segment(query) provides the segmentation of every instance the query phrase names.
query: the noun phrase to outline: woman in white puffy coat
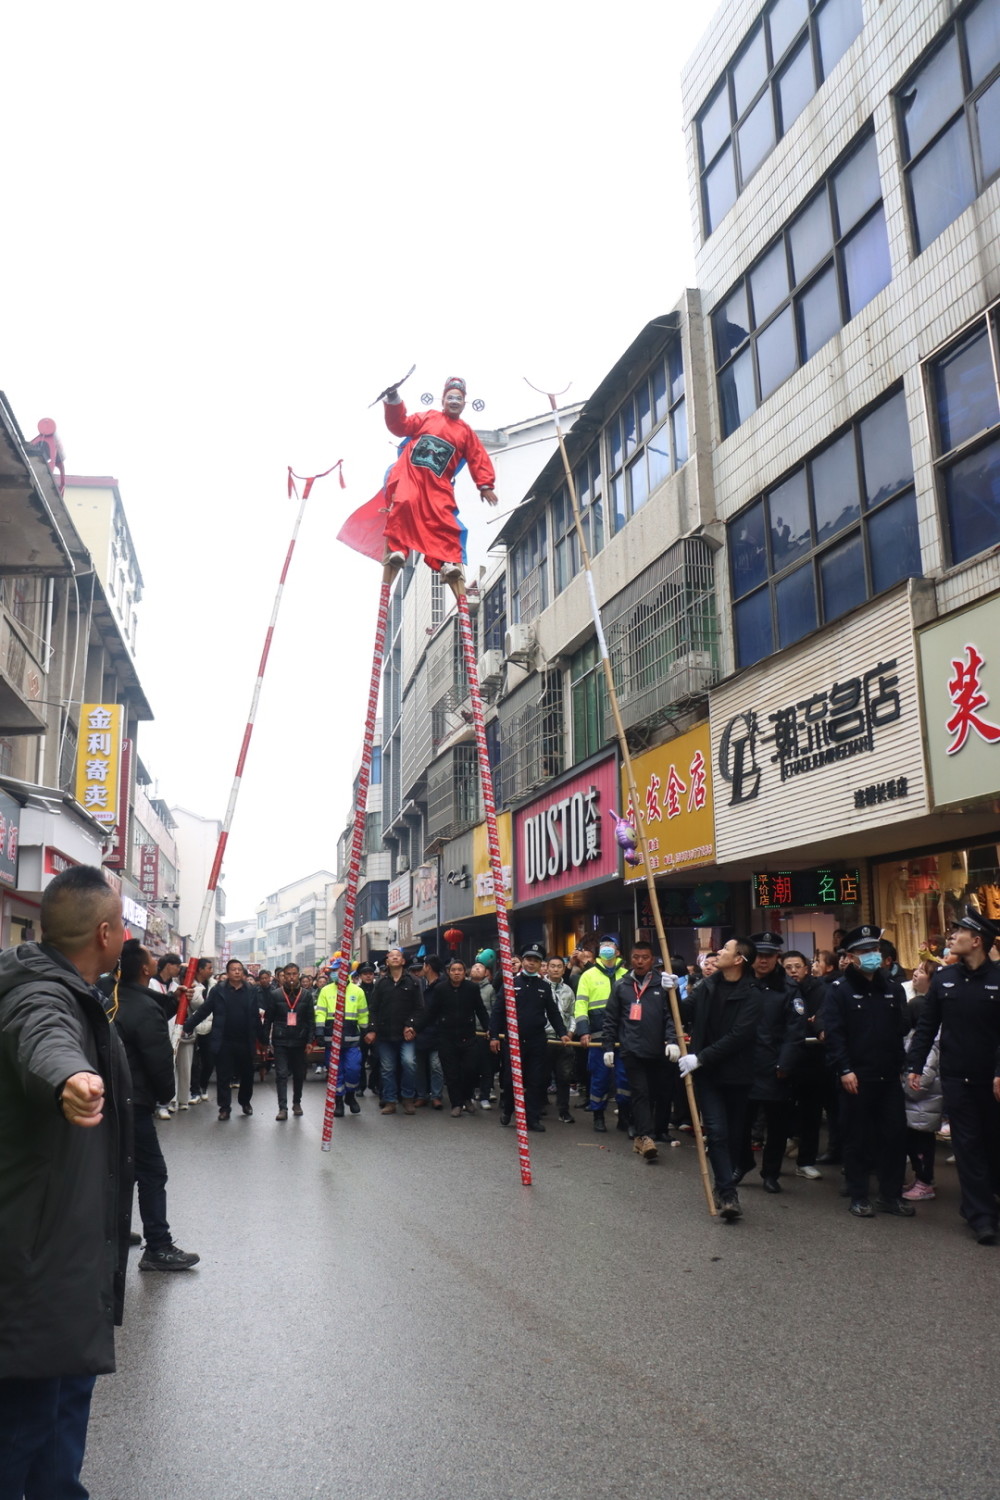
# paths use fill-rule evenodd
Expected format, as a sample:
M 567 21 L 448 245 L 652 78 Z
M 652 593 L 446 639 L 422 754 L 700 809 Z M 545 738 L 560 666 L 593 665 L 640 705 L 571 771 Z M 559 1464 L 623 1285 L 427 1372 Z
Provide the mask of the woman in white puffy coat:
M 939 1072 L 939 1033 L 927 1057 L 919 1089 L 911 1089 L 903 1074 L 903 1088 L 907 1121 L 907 1151 L 914 1173 L 914 1180 L 902 1193 L 909 1202 L 935 1198 L 934 1173 L 936 1145 L 936 1132 L 941 1128 L 943 1101 Z M 912 1036 L 907 1038 L 907 1046 Z

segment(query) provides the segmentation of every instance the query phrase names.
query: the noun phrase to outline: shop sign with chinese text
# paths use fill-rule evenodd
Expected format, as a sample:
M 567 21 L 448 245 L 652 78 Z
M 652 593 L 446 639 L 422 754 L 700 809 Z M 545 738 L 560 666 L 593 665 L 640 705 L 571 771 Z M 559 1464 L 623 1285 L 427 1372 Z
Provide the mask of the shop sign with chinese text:
M 825 869 L 807 869 L 788 872 L 757 872 L 752 875 L 754 907 L 765 909 L 858 905 L 860 901 L 859 871 L 855 869 L 840 871 Z
M 149 901 L 157 900 L 158 895 L 159 855 L 158 846 L 154 844 L 144 843 L 140 848 L 139 888 L 142 895 Z
M 103 861 L 105 867 L 117 871 L 125 870 L 127 864 L 129 823 L 128 819 L 132 753 L 132 741 L 126 738 L 122 743 L 120 768 L 118 806 L 116 823 L 113 830 L 111 851 Z
M 474 915 L 491 915 L 495 913 L 494 884 L 490 857 L 486 823 L 481 823 L 472 830 L 473 866 L 472 872 L 473 888 L 472 910 Z M 496 819 L 505 897 L 509 905 L 513 894 L 512 845 L 512 822 L 510 813 L 505 812 L 497 815 Z
M 409 908 L 411 900 L 411 877 L 409 871 L 404 871 L 388 884 L 387 911 L 390 918 Z
M 412 895 L 413 909 L 413 929 L 416 934 L 435 928 L 437 924 L 438 890 L 438 863 L 436 857 L 414 870 Z
M 719 863 L 756 856 L 882 825 L 894 818 L 912 818 L 928 811 L 910 594 L 903 588 L 886 601 L 829 628 L 820 639 L 757 665 L 710 694 L 717 855 Z M 899 785 L 902 778 L 906 798 L 856 796 L 858 788 Z
M 618 874 L 618 849 L 609 813 L 618 806 L 617 757 L 612 756 L 578 774 L 515 813 L 514 824 L 517 853 L 516 890 L 518 902 L 533 900 Z
M 920 666 L 930 774 L 934 806 L 941 807 L 985 797 L 1000 798 L 1000 596 L 994 596 L 969 609 L 951 615 L 922 631 L 919 637 Z
M 633 759 L 633 769 L 650 856 L 650 867 L 654 875 L 715 864 L 710 732 L 707 723 Z M 624 867 L 627 884 L 647 879 L 644 863 Z M 621 780 L 621 802 L 635 818 L 628 794 L 627 779 L 623 768 Z
M 16 890 L 17 884 L 18 851 L 21 805 L 7 794 L 0 791 L 0 886 Z
M 106 825 L 115 825 L 119 815 L 119 781 L 122 743 L 121 724 L 122 708 L 117 704 L 85 704 L 81 704 L 81 711 L 77 750 L 76 801 L 97 821 Z

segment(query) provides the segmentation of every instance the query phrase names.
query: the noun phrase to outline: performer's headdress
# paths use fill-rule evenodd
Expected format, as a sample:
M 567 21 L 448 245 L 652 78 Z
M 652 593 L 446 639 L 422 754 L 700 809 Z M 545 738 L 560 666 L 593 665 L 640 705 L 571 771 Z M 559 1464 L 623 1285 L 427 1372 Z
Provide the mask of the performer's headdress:
M 455 388 L 459 390 L 464 397 L 467 393 L 466 381 L 462 377 L 452 376 L 447 379 L 444 386 L 443 397 L 450 389 Z

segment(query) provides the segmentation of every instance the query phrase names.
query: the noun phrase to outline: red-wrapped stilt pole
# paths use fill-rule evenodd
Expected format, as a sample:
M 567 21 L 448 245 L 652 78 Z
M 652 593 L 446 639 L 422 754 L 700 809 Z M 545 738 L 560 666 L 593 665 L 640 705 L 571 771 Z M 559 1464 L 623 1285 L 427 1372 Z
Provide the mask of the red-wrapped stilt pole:
M 346 989 L 350 965 L 358 883 L 365 831 L 367 794 L 369 788 L 374 735 L 383 662 L 391 585 L 397 570 L 388 566 L 384 570 L 379 602 L 375 642 L 349 864 L 345 902 L 344 924 L 340 942 L 342 956 L 337 981 L 337 997 L 332 1036 L 322 1132 L 322 1150 L 330 1151 L 342 1039 Z
M 507 913 L 491 771 L 487 749 L 482 703 L 472 628 L 464 582 L 459 580 L 451 585 L 456 596 L 466 670 L 471 699 L 479 760 L 480 777 L 486 820 L 497 922 L 505 1003 L 508 1058 L 514 1098 L 516 1131 L 522 1184 L 530 1186 L 532 1181 L 527 1129 L 518 1023 L 514 995 L 510 934 Z

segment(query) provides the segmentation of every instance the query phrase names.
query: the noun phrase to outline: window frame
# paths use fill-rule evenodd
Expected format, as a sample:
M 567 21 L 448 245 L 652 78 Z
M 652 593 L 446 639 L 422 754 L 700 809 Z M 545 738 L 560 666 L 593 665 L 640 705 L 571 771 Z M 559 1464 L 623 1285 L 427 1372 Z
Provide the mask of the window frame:
M 966 31 L 967 18 L 976 8 L 978 0 L 972 0 L 955 13 L 938 32 L 919 60 L 893 91 L 897 127 L 899 164 L 903 179 L 907 211 L 907 228 L 912 256 L 916 258 L 931 246 L 940 236 L 1000 175 L 1000 165 L 988 177 L 983 171 L 982 154 L 976 110 L 979 100 L 1000 81 L 1000 59 L 978 84 L 973 85 Z M 974 191 L 971 200 L 924 244 L 920 243 L 913 179 L 914 173 L 960 119 L 964 117 L 967 142 L 970 148 Z M 919 77 L 947 47 L 953 36 L 956 41 L 963 95 L 961 102 L 937 127 L 924 143 L 911 155 L 908 150 L 905 97 Z
M 711 333 L 719 417 L 720 441 L 726 441 L 792 377 L 864 310 L 893 279 L 890 255 L 888 280 L 852 313 L 846 263 L 847 249 L 881 213 L 888 255 L 889 247 L 883 187 L 876 151 L 879 196 L 844 230 L 837 202 L 836 179 L 876 138 L 873 123 L 870 119 L 791 217 L 717 302 L 711 312 Z M 822 342 L 808 353 L 800 311 L 807 297 L 833 269 L 840 323 Z M 831 231 L 830 248 L 796 280 L 792 233 L 825 198 Z M 795 365 L 763 394 L 758 346 L 790 311 L 795 350 Z M 727 431 L 723 381 L 749 350 L 754 406 Z M 787 290 L 757 323 L 753 278 L 777 250 L 782 249 Z M 720 362 L 716 319 L 741 292 L 745 302 L 748 326 L 741 341 L 731 347 Z
M 916 497 L 912 443 L 907 425 L 910 459 L 910 477 L 872 504 L 867 500 L 862 439 L 863 425 L 874 413 L 900 397 L 906 414 L 905 390 L 901 382 L 896 382 L 791 468 L 758 493 L 727 521 L 727 565 L 736 670 L 742 670 L 798 643 L 816 630 L 828 627 L 862 603 L 870 602 L 904 581 L 900 578 L 880 589 L 874 588 L 869 522 L 908 495 L 912 497 L 915 511 Z M 818 533 L 813 465 L 848 435 L 852 436 L 858 516 L 823 541 L 816 541 Z M 806 551 L 795 555 L 777 569 L 774 564 L 770 500 L 776 493 L 799 475 L 804 475 L 810 543 Z M 824 607 L 821 562 L 856 537 L 861 540 L 864 575 L 864 597 L 841 611 L 829 612 Z M 737 596 L 734 574 L 733 528 L 760 503 L 762 507 L 765 577 Z M 777 594 L 780 585 L 806 567 L 811 571 L 816 624 L 784 644 L 780 637 Z M 741 659 L 737 612 L 740 606 L 767 593 L 772 648 L 753 661 Z
M 946 567 L 964 566 L 981 553 L 992 550 L 998 543 L 992 542 L 966 557 L 957 558 L 954 549 L 948 500 L 946 474 L 957 464 L 992 446 L 1000 439 L 1000 417 L 994 424 L 968 436 L 948 450 L 944 449 L 939 408 L 935 382 L 935 372 L 938 362 L 969 340 L 981 326 L 986 329 L 997 402 L 1000 409 L 1000 298 L 989 305 L 959 331 L 930 353 L 922 364 L 922 384 L 931 437 L 936 511 Z
M 840 62 L 843 52 L 824 73 L 819 16 L 829 7 L 843 0 L 807 0 L 807 14 L 779 52 L 775 51 L 771 19 L 781 0 L 772 0 L 759 13 L 695 117 L 694 124 L 699 186 L 702 240 L 707 241 L 737 201 L 746 187 Z M 779 83 L 804 43 L 808 47 L 812 66 L 813 89 L 795 116 L 787 122 L 783 119 Z M 742 171 L 740 132 L 765 97 L 770 99 L 773 137 L 771 145 L 747 173 Z M 712 223 L 709 207 L 707 179 L 712 171 L 720 165 L 727 150 L 731 150 L 735 195 L 716 223 Z M 765 76 L 750 93 L 741 111 L 738 107 L 735 80 L 737 69 L 749 55 L 761 34 L 764 39 Z M 728 100 L 729 128 L 710 157 L 706 155 L 702 124 L 723 95 Z M 862 12 L 862 24 L 849 46 L 865 30 Z

